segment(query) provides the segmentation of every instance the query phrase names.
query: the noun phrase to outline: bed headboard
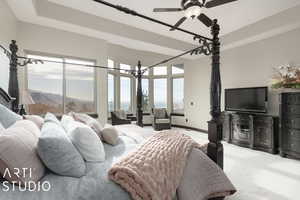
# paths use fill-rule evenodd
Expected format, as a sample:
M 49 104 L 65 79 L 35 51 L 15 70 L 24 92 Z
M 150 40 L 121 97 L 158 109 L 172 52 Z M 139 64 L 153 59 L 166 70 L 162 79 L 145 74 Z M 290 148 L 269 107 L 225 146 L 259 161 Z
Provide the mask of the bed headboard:
M 10 110 L 11 108 L 11 104 L 13 101 L 13 100 L 1 87 L 0 89 L 0 104 L 5 106 L 9 108 Z

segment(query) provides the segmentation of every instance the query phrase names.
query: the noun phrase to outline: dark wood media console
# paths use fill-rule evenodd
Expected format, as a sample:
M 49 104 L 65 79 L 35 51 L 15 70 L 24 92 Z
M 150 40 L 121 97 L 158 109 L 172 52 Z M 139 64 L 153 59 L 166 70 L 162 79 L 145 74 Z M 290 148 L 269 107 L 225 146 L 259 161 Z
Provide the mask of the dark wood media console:
M 223 139 L 229 143 L 235 144 L 240 146 L 263 151 L 268 152 L 274 154 L 278 153 L 278 141 L 279 123 L 279 119 L 277 116 L 273 116 L 265 114 L 247 113 L 223 112 Z

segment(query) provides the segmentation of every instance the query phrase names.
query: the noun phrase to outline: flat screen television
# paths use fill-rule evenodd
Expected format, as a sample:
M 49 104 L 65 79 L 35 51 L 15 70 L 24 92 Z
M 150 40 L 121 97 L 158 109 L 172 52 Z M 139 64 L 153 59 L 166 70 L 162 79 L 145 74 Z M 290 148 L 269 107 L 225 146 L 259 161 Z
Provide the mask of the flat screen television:
M 266 87 L 255 87 L 251 88 L 243 88 L 225 89 L 225 110 L 228 111 L 253 112 L 260 113 L 266 113 L 267 111 L 268 92 L 268 88 Z

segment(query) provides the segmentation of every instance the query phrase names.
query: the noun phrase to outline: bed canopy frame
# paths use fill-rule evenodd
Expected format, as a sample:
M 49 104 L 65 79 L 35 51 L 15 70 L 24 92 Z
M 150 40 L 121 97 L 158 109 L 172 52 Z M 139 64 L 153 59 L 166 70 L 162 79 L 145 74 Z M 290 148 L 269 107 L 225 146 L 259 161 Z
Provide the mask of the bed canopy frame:
M 151 68 L 168 62 L 187 54 L 196 55 L 204 54 L 204 55 L 212 57 L 210 90 L 210 111 L 211 119 L 208 123 L 208 136 L 209 142 L 207 150 L 207 155 L 217 164 L 223 169 L 223 146 L 221 142 L 222 136 L 222 125 L 220 120 L 221 108 L 221 88 L 220 65 L 220 44 L 219 35 L 220 27 L 216 19 L 212 21 L 211 32 L 212 38 L 205 37 L 195 33 L 182 29 L 150 17 L 140 14 L 135 11 L 122 6 L 116 5 L 100 0 L 94 0 L 94 1 L 118 10 L 127 14 L 142 18 L 152 22 L 160 24 L 169 28 L 173 28 L 178 31 L 191 35 L 195 41 L 199 43 L 198 47 L 173 57 L 154 64 L 142 70 L 142 64 L 139 60 L 137 67 L 137 70 L 125 70 L 117 68 L 108 68 L 107 66 L 89 65 L 81 65 L 79 66 L 107 69 L 111 69 L 123 71 L 129 73 L 137 79 L 137 125 L 143 126 L 142 93 L 142 78 L 144 73 Z M 34 64 L 46 62 L 55 62 L 53 61 L 33 59 L 17 55 L 18 47 L 15 40 L 13 40 L 9 46 L 9 50 L 0 45 L 0 48 L 3 50 L 5 55 L 9 58 L 10 62 L 9 85 L 8 91 L 9 97 L 1 88 L 0 93 L 0 100 L 11 101 L 11 107 L 14 112 L 19 112 L 19 89 L 17 71 L 18 67 L 26 66 L 28 64 Z M 74 65 L 78 65 L 80 64 L 69 63 Z

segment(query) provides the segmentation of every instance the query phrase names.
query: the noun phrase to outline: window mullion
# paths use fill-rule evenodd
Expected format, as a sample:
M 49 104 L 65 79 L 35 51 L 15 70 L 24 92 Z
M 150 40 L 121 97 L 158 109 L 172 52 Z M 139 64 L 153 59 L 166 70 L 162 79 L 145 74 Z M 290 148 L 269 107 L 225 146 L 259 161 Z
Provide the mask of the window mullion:
M 62 93 L 63 97 L 63 113 L 67 112 L 66 111 L 66 69 L 65 58 L 63 58 L 63 87 L 62 85 L 63 89 L 63 95 Z

